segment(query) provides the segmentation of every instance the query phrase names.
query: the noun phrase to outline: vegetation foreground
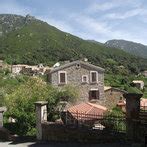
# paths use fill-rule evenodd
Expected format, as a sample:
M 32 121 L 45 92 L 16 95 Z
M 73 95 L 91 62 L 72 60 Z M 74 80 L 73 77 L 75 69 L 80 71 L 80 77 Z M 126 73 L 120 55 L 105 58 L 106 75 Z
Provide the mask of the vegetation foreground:
M 5 105 L 8 109 L 5 115 L 4 125 L 15 134 L 22 135 L 27 135 L 31 136 L 36 134 L 35 123 L 35 108 L 34 103 L 38 100 L 45 100 L 49 102 L 49 106 L 48 110 L 50 114 L 49 119 L 54 121 L 58 116 L 55 115 L 55 111 L 57 110 L 59 103 L 59 99 L 62 95 L 63 96 L 69 97 L 69 102 L 75 102 L 78 98 L 78 90 L 71 86 L 65 87 L 61 90 L 56 89 L 54 88 L 46 82 L 46 78 L 37 76 L 38 77 L 31 77 L 23 75 L 14 76 L 6 70 L 1 70 L 0 73 L 0 106 Z M 129 82 L 133 79 L 133 75 L 132 77 L 126 77 L 118 75 L 112 76 L 114 75 L 106 74 L 105 79 L 105 84 L 111 86 L 120 87 L 118 88 L 124 89 L 128 87 L 129 87 Z M 11 126 L 8 121 L 10 117 L 10 116 L 16 120 L 17 120 L 16 123 L 11 123 Z M 145 85 L 147 85 L 147 78 L 141 77 L 136 77 L 145 81 Z M 144 97 L 147 97 L 147 94 L 145 90 L 144 95 Z

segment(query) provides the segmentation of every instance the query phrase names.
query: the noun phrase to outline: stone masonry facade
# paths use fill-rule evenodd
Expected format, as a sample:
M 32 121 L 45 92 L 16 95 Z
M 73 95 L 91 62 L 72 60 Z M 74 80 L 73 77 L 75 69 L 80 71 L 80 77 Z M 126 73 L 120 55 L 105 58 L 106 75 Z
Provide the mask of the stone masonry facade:
M 51 71 L 50 76 L 50 80 L 51 84 L 55 86 L 56 87 L 62 88 L 63 86 L 68 85 L 74 86 L 79 89 L 79 93 L 80 97 L 79 103 L 80 101 L 84 102 L 89 101 L 89 91 L 94 90 L 98 90 L 99 92 L 99 97 L 97 100 L 98 103 L 101 104 L 104 102 L 104 69 L 100 68 L 88 63 L 86 63 L 82 61 L 74 61 L 73 65 L 71 62 L 69 66 L 67 65 L 55 68 L 55 70 Z M 62 71 L 66 72 L 67 83 L 64 85 L 59 84 L 59 72 Z M 92 71 L 96 71 L 98 76 L 98 81 L 95 83 L 91 83 L 90 80 L 90 72 Z M 82 77 L 83 75 L 87 76 L 87 82 L 85 83 L 82 82 Z
M 103 105 L 110 109 L 114 108 L 118 103 L 119 101 L 124 99 L 123 94 L 127 92 L 126 91 L 115 88 L 111 88 L 113 87 L 109 88 L 111 89 L 105 90 L 105 99 L 106 97 L 105 105 Z

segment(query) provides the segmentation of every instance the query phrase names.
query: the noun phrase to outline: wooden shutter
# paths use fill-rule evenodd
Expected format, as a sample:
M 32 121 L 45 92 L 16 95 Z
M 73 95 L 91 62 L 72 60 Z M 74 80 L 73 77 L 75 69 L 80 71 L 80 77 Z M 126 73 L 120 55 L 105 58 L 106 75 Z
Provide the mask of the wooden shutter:
M 60 73 L 60 83 L 65 83 L 65 73 Z

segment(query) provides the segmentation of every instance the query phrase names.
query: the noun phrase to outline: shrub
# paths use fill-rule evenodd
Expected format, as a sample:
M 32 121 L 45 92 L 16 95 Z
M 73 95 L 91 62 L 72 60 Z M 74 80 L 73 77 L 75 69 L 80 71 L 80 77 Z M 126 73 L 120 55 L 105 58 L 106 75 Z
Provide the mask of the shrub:
M 35 109 L 34 102 L 38 101 L 39 100 L 48 100 L 49 104 L 49 106 L 55 104 L 56 102 L 56 96 L 55 96 L 57 92 L 54 88 L 47 84 L 39 78 L 30 78 L 27 82 L 20 86 L 16 88 L 16 90 L 11 94 L 7 96 L 6 95 L 5 103 L 8 109 L 7 114 L 6 112 L 6 116 L 8 119 L 10 115 L 12 117 L 17 120 L 16 121 L 15 126 L 13 123 L 12 131 L 14 131 L 19 135 L 34 135 L 35 121 L 36 120 L 35 115 Z
M 77 87 L 71 85 L 67 85 L 65 86 L 59 91 L 58 96 L 61 100 L 66 101 L 70 103 L 74 103 L 78 100 L 79 96 L 79 91 Z

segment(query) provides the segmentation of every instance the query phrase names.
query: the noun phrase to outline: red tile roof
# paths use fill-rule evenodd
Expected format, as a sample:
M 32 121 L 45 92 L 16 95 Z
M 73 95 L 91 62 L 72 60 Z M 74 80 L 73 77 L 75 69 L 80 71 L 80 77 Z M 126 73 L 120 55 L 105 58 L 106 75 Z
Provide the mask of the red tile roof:
M 107 108 L 103 106 L 100 105 L 87 102 L 83 103 L 81 103 L 77 105 L 71 107 L 67 110 L 74 118 L 82 120 L 89 120 L 99 117 L 97 116 L 101 116 L 106 112 Z

